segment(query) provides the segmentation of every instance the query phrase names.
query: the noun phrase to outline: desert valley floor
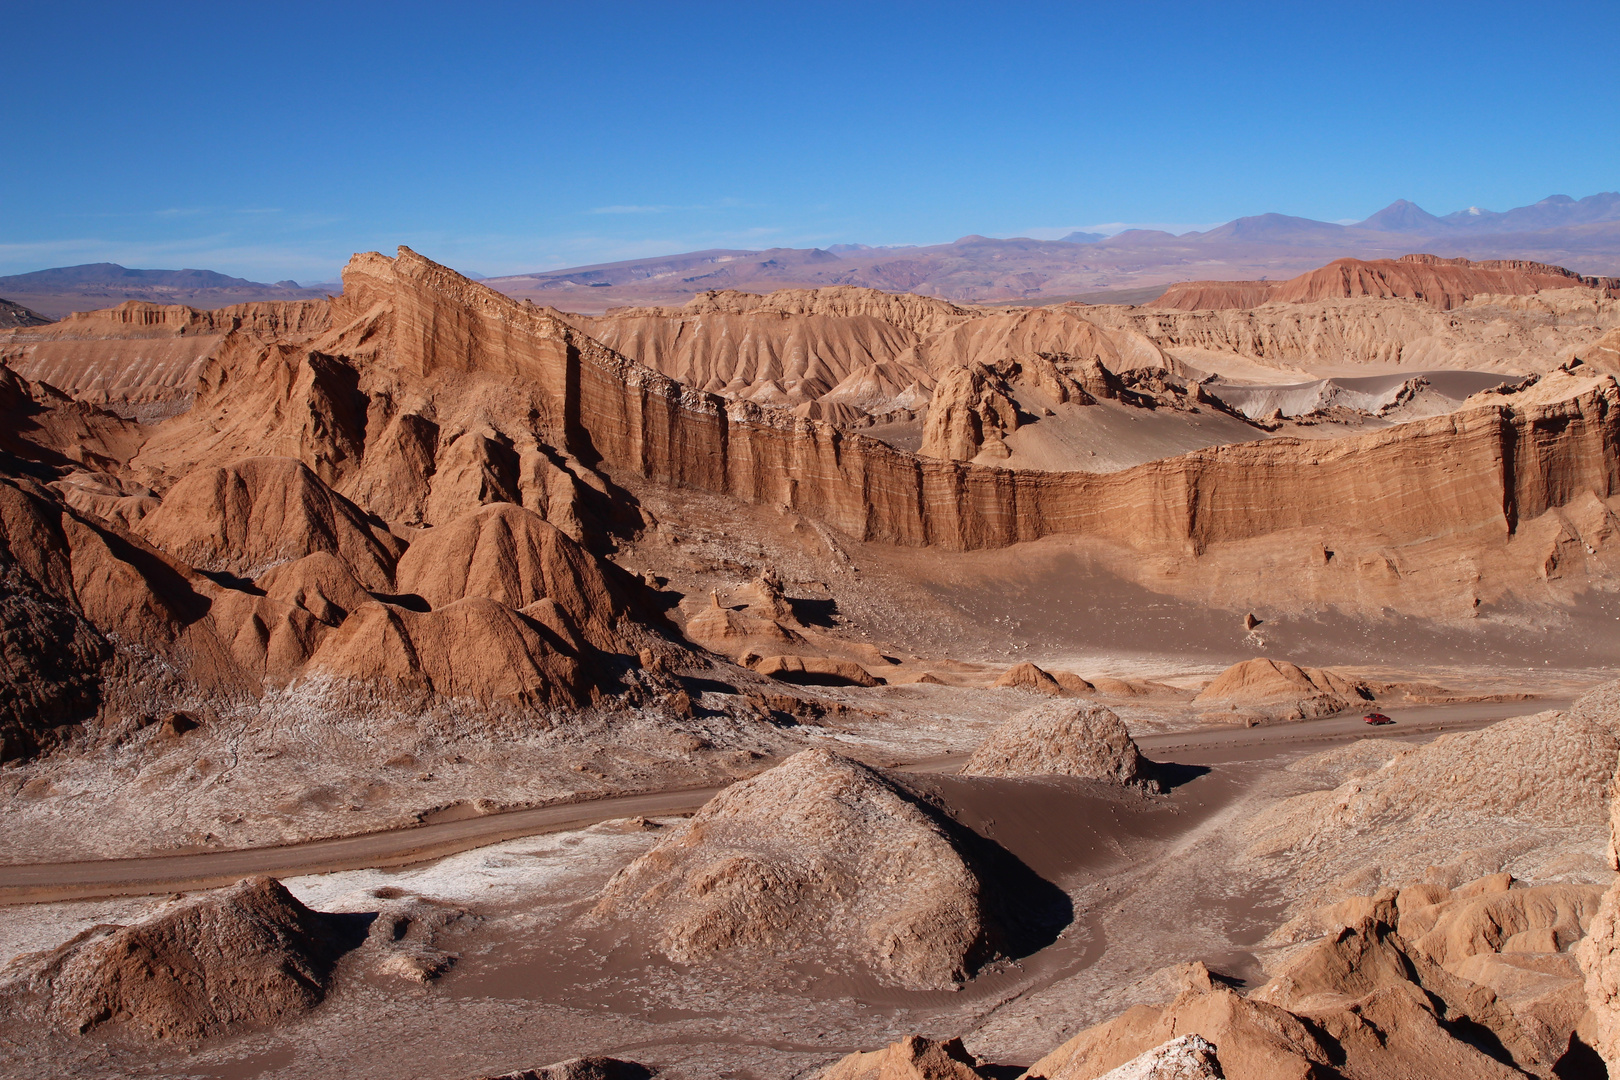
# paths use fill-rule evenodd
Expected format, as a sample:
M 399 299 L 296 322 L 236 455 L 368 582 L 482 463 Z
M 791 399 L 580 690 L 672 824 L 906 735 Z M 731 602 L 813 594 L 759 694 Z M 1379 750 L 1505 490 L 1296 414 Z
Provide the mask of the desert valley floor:
M 850 287 L 700 295 L 685 305 L 569 314 L 511 298 L 404 249 L 354 256 L 340 296 L 202 310 L 137 302 L 57 320 L 11 315 L 0 348 L 0 1075 L 180 1077 L 909 1078 L 1600 1076 L 1620 1052 L 1620 915 L 1610 817 L 1620 727 L 1620 283 L 1520 261 L 1343 260 L 1285 283 L 1188 283 L 1145 305 L 978 306 Z

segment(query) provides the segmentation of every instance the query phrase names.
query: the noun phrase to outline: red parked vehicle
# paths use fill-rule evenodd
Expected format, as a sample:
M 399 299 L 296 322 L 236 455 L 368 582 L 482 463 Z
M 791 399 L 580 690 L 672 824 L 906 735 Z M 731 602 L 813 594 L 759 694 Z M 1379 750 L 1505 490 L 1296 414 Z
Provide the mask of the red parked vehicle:
M 1372 713 L 1364 716 L 1364 722 L 1369 725 L 1380 726 L 1393 724 L 1396 722 L 1386 715 L 1379 713 Z

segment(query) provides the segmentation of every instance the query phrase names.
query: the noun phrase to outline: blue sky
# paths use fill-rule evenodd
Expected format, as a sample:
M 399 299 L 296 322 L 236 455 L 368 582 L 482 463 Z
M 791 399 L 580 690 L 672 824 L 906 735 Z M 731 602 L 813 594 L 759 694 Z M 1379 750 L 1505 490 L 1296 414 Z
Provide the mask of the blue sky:
M 458 268 L 490 275 L 705 248 L 940 243 L 968 234 L 1056 236 L 1071 228 L 1149 223 L 1184 230 L 1270 210 L 1330 220 L 1358 219 L 1403 196 L 1438 214 L 1473 205 L 1496 209 L 1620 188 L 1620 112 L 1609 103 L 1619 70 L 1620 4 L 1364 3 L 1351 10 L 1316 3 L 860 4 L 77 4 L 7 4 L 8 57 L 0 72 L 9 123 L 0 178 L 0 274 L 99 260 L 145 267 L 203 267 L 263 280 L 330 280 L 351 252 L 406 244 Z

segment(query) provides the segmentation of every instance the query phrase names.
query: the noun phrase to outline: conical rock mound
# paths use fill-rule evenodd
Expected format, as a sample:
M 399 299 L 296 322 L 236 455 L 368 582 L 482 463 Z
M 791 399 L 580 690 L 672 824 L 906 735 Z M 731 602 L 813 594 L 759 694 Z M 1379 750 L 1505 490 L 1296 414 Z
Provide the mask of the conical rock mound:
M 252 578 L 276 565 L 323 550 L 338 557 L 370 588 L 387 589 L 403 543 L 320 480 L 304 463 L 292 458 L 246 458 L 222 467 L 196 469 L 173 486 L 159 507 L 139 522 L 139 532 L 166 552 L 203 570 L 223 570 Z
M 1245 705 L 1293 705 L 1305 715 L 1322 716 L 1342 711 L 1352 703 L 1368 696 L 1359 684 L 1330 670 L 1300 667 L 1286 661 L 1256 658 L 1232 666 L 1221 673 L 1194 700 L 1199 703 Z
M 470 597 L 433 611 L 421 612 L 382 603 L 365 604 L 326 638 L 309 662 L 309 669 L 368 683 L 386 694 L 400 688 L 432 691 L 442 695 L 526 705 L 578 706 L 589 700 L 589 680 L 573 644 L 542 620 L 483 597 Z
M 50 953 L 34 954 L 14 961 L 3 993 L 33 999 L 51 1020 L 81 1032 L 108 1022 L 127 1024 L 153 1039 L 198 1039 L 242 1027 L 268 1024 L 312 1008 L 323 999 L 341 946 L 329 918 L 304 906 L 273 878 L 259 877 L 182 904 L 145 921 L 125 926 L 97 926 Z
M 963 775 L 1003 777 L 1059 775 L 1157 787 L 1153 763 L 1144 758 L 1117 714 L 1102 706 L 1059 701 L 1048 703 L 1014 717 L 999 728 L 977 749 L 962 770 Z
M 1067 899 L 998 847 L 969 832 L 878 771 L 823 749 L 811 749 L 714 797 L 686 826 L 614 876 L 594 909 L 599 917 L 625 918 L 661 928 L 657 946 L 671 960 L 689 964 L 731 951 L 767 952 L 787 960 L 803 950 L 824 963 L 829 950 L 842 953 L 886 982 L 914 989 L 953 988 L 998 953 L 1019 953 L 1041 932 L 1050 940 L 1052 917 Z
M 572 539 L 535 513 L 510 503 L 496 503 L 470 511 L 447 523 L 422 532 L 400 560 L 396 572 L 398 592 L 419 595 L 436 609 L 468 597 L 485 597 L 519 610 L 542 599 L 551 599 L 574 619 L 589 640 L 600 648 L 623 649 L 615 624 L 625 605 L 597 560 Z

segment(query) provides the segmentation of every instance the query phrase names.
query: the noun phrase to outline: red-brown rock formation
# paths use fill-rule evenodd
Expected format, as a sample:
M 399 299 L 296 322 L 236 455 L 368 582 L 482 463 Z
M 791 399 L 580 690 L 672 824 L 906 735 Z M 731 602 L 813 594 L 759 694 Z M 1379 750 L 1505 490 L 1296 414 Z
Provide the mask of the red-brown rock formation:
M 618 587 L 610 583 L 601 563 L 571 538 L 530 511 L 510 503 L 495 503 L 472 510 L 442 525 L 419 532 L 397 565 L 396 586 L 399 593 L 420 595 L 436 609 L 467 597 L 487 597 L 517 610 L 547 599 L 578 622 L 580 633 L 600 648 L 622 652 L 626 645 L 617 625 L 627 607 Z
M 1395 260 L 1341 259 L 1288 280 L 1235 282 L 1198 281 L 1173 285 L 1153 303 L 1155 307 L 1184 310 L 1257 307 L 1266 303 L 1302 303 L 1341 297 L 1413 298 L 1449 311 L 1477 294 L 1532 294 L 1543 290 L 1585 287 L 1620 295 L 1620 279 L 1583 276 L 1557 266 L 1518 260 L 1474 261 L 1414 253 Z
M 1050 901 L 1050 888 L 1000 851 L 986 846 L 884 774 L 825 750 L 813 749 L 721 792 L 671 837 L 616 874 L 595 906 L 596 916 L 656 927 L 657 947 L 675 962 L 697 963 L 727 952 L 787 959 L 813 948 L 823 963 L 836 954 L 890 983 L 918 989 L 954 987 L 997 953 L 1018 950 L 1019 920 Z
M 994 731 L 975 751 L 962 770 L 963 775 L 1008 777 L 1058 775 L 1156 787 L 1153 764 L 1143 757 L 1117 714 L 1102 706 L 1052 702 L 1015 717 Z
M 940 1042 L 913 1035 L 877 1051 L 852 1053 L 819 1073 L 815 1080 L 984 1080 L 975 1058 L 964 1048 L 959 1038 Z
M 272 878 L 256 878 L 190 901 L 134 925 L 95 927 L 55 951 L 24 958 L 22 979 L 5 988 L 19 996 L 39 999 L 49 1019 L 81 1032 L 106 1023 L 127 1024 L 147 1037 L 164 1040 L 192 1040 L 247 1027 L 262 1026 L 311 1009 L 323 1000 L 340 947 L 328 918 L 305 907 Z
M 328 310 L 325 302 L 252 302 L 204 312 L 187 306 L 128 301 L 113 308 L 70 314 L 58 322 L 0 330 L 0 362 L 7 362 L 28 378 L 48 382 L 78 399 L 115 408 L 119 413 L 150 421 L 174 415 L 188 406 L 199 370 L 228 333 L 240 329 L 264 336 L 305 336 L 325 329 Z

